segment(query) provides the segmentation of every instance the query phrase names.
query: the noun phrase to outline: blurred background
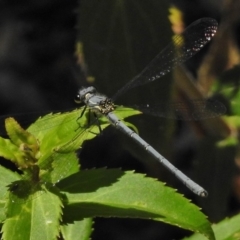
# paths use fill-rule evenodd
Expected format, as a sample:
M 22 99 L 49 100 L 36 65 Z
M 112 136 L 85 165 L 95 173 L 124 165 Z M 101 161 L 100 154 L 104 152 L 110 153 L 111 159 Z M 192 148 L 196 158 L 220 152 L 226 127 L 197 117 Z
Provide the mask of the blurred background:
M 213 41 L 181 67 L 175 68 L 171 73 L 157 81 L 129 92 L 117 101 L 118 104 L 153 103 L 163 103 L 171 101 L 189 101 L 196 96 L 200 99 L 211 98 L 222 102 L 226 107 L 226 115 L 200 121 L 182 121 L 155 117 L 147 115 L 132 117 L 127 120 L 135 124 L 141 136 L 176 166 L 210 192 L 208 198 L 203 199 L 194 195 L 160 165 L 154 161 L 143 151 L 129 139 L 111 128 L 106 129 L 103 134 L 90 141 L 85 143 L 80 155 L 81 169 L 103 167 L 129 169 L 154 177 L 177 189 L 201 208 L 211 222 L 217 222 L 238 213 L 240 208 L 240 177 L 239 173 L 240 161 L 239 133 L 240 99 L 239 89 L 240 71 L 239 65 L 240 21 L 240 2 L 236 0 L 190 0 L 161 1 L 153 0 L 146 1 L 82 0 L 15 1 L 11 0 L 6 1 L 0 0 L 0 115 L 9 115 L 20 113 L 22 117 L 28 120 L 28 113 L 58 110 L 63 111 L 76 107 L 73 100 L 79 87 L 92 84 L 101 92 L 110 97 L 144 68 L 164 47 L 170 43 L 174 34 L 180 33 L 192 22 L 203 17 L 212 17 L 219 22 L 218 32 Z M 180 239 L 192 233 L 166 224 L 147 220 L 121 219 L 108 219 L 96 218 L 92 239 L 118 239 L 130 240 Z

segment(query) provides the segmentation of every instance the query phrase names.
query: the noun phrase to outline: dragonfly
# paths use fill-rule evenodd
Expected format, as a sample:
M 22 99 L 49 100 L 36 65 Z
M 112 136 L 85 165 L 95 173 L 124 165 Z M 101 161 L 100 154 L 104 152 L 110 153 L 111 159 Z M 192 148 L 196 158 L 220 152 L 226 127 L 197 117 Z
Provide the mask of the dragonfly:
M 181 35 L 176 35 L 170 44 L 155 57 L 144 70 L 119 90 L 111 99 L 104 95 L 97 92 L 97 91 L 93 86 L 89 87 L 83 87 L 79 90 L 75 100 L 77 102 L 85 105 L 79 116 L 80 119 L 88 108 L 96 117 L 100 115 L 105 116 L 112 125 L 130 137 L 150 154 L 155 159 L 162 164 L 180 180 L 185 185 L 194 193 L 202 197 L 206 197 L 208 194 L 206 190 L 188 177 L 178 169 L 136 133 L 124 124 L 114 113 L 116 107 L 113 102 L 120 96 L 124 94 L 131 89 L 154 81 L 161 78 L 168 73 L 175 67 L 183 63 L 198 52 L 213 38 L 217 31 L 218 24 L 216 20 L 211 18 L 202 18 L 189 25 Z M 189 118 L 194 120 L 198 120 L 206 118 L 215 117 L 223 114 L 226 110 L 224 105 L 217 101 L 201 100 L 193 100 L 192 105 L 195 110 Z M 181 102 L 176 105 L 172 105 L 176 112 L 181 111 L 182 107 Z M 78 138 L 85 130 L 83 130 L 74 137 L 74 139 Z M 164 116 L 158 110 L 156 115 Z M 172 111 L 166 110 L 166 115 Z M 14 185 L 14 189 L 18 187 L 18 185 Z
M 213 18 L 202 18 L 193 23 L 180 35 L 175 36 L 170 44 L 152 60 L 148 66 L 139 74 L 118 91 L 112 99 L 116 99 L 124 93 L 131 89 L 151 82 L 161 78 L 172 70 L 176 66 L 181 64 L 194 55 L 203 48 L 205 44 L 209 42 L 216 33 L 218 24 Z M 150 154 L 155 159 L 162 164 L 180 180 L 185 185 L 194 193 L 202 197 L 206 197 L 208 194 L 206 190 L 188 177 L 173 165 L 164 157 L 136 133 L 128 127 L 114 114 L 115 106 L 112 100 L 106 96 L 97 92 L 97 90 L 93 87 L 84 87 L 79 90 L 75 100 L 78 103 L 84 103 L 85 107 L 81 115 L 82 115 L 87 108 L 97 115 L 104 115 L 114 127 L 118 129 L 130 137 Z M 195 113 L 192 117 L 197 120 L 202 117 L 208 117 L 209 113 L 208 108 L 213 109 L 218 109 L 215 113 L 211 112 L 211 117 L 215 114 L 220 114 L 225 108 L 218 102 L 196 101 L 193 104 L 203 105 L 200 108 L 200 115 Z

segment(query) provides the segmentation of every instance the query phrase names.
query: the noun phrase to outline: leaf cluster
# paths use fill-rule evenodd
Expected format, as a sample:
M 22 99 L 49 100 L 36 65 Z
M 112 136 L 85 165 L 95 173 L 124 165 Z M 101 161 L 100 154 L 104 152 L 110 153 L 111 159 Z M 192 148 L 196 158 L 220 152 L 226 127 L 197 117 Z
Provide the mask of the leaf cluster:
M 78 119 L 79 109 L 68 113 L 47 115 L 39 119 L 26 130 L 22 129 L 20 125 L 12 118 L 6 119 L 6 128 L 10 139 L 0 138 L 0 155 L 13 162 L 23 174 L 16 173 L 1 166 L 0 171 L 1 185 L 0 189 L 1 201 L 0 218 L 3 225 L 2 229 L 3 239 L 55 239 L 60 236 L 65 239 L 89 239 L 92 229 L 92 218 L 99 216 L 104 217 L 140 218 L 160 221 L 199 233 L 209 239 L 215 239 L 211 225 L 199 208 L 173 189 L 156 180 L 131 171 L 122 171 L 118 169 L 102 169 L 80 170 L 76 150 L 80 148 L 83 142 L 97 136 L 98 126 L 94 124 L 90 129 L 88 115 L 84 114 L 82 118 Z M 116 113 L 120 119 L 141 113 L 135 110 L 119 107 Z M 109 124 L 106 119 L 100 117 L 101 129 L 106 128 Z

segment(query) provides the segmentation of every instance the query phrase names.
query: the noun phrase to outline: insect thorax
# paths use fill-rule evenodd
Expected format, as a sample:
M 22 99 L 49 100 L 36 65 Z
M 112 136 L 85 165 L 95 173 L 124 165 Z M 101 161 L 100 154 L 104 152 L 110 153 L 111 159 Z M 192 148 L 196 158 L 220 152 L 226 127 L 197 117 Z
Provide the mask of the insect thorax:
M 106 99 L 101 101 L 97 107 L 97 110 L 102 114 L 108 114 L 110 112 L 114 111 L 115 109 L 114 105 L 111 99 L 106 98 Z

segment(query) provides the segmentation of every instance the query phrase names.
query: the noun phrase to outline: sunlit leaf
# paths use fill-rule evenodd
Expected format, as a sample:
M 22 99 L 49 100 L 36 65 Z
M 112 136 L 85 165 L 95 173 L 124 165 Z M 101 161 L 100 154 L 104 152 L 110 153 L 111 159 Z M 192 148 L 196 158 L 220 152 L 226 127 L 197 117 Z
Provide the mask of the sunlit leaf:
M 9 198 L 7 205 L 7 218 L 4 223 L 2 231 L 3 233 L 3 239 L 12 239 L 16 240 L 29 239 L 34 240 L 47 239 L 51 240 L 56 238 L 59 234 L 58 229 L 60 224 L 61 216 L 61 202 L 58 196 L 45 188 L 43 194 L 30 200 L 22 201 L 15 202 L 16 196 Z
M 239 240 L 240 238 L 240 214 L 237 215 L 231 218 L 228 218 L 224 220 L 217 224 L 213 224 L 212 228 L 213 228 L 214 233 L 217 240 Z M 184 240 L 205 240 L 205 239 L 202 235 L 198 234 L 195 234 L 188 238 L 184 238 Z
M 202 212 L 194 205 L 173 189 L 165 186 L 164 184 L 153 179 L 145 177 L 144 175 L 131 172 L 125 172 L 115 169 L 97 169 L 95 170 L 82 171 L 67 178 L 61 181 L 57 185 L 61 192 L 65 194 L 66 200 L 66 204 L 64 208 L 64 222 L 70 222 L 86 218 L 99 216 L 106 217 L 121 217 L 142 218 L 151 219 L 179 226 L 183 228 L 202 233 L 210 239 L 215 239 L 210 224 Z

